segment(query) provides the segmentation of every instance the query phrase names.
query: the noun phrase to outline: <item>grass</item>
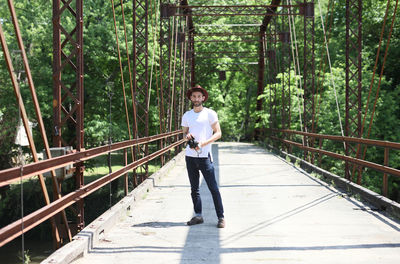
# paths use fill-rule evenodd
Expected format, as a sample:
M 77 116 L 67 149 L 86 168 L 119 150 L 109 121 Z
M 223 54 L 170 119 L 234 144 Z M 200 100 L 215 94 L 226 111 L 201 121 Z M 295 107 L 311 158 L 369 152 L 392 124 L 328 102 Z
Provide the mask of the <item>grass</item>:
M 85 184 L 86 184 L 104 176 L 109 173 L 108 160 L 108 155 L 102 155 L 91 160 L 87 162 L 87 163 L 84 175 L 85 179 Z M 111 165 L 112 173 L 124 167 L 124 158 L 123 153 L 116 152 L 111 154 Z M 161 165 L 158 160 L 154 160 L 148 163 L 148 167 L 149 175 L 153 174 L 155 172 L 160 169 Z M 128 160 L 128 164 L 132 161 Z M 130 175 L 133 173 L 131 172 L 128 174 Z M 141 169 L 138 169 L 138 173 L 139 171 Z

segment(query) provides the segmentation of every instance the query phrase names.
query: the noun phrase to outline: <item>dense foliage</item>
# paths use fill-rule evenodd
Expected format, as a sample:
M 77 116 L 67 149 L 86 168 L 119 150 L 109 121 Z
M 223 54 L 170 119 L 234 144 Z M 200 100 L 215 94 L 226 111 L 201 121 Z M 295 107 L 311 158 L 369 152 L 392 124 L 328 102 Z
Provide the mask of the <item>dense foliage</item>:
M 257 64 L 241 64 L 242 62 L 258 62 L 258 42 L 196 42 L 196 81 L 209 90 L 210 98 L 206 105 L 214 109 L 218 112 L 225 141 L 252 140 L 257 118 L 262 117 L 260 127 L 268 127 L 270 123 L 269 107 L 272 102 L 269 94 L 271 85 L 266 81 L 265 94 L 261 97 L 264 101 L 264 111 L 255 112 L 257 96 Z M 84 2 L 85 134 L 85 143 L 87 148 L 104 144 L 107 140 L 110 127 L 111 127 L 113 141 L 120 141 L 128 137 L 112 11 L 111 1 L 92 0 Z M 42 0 L 31 1 L 15 0 L 15 5 L 44 120 L 46 125 L 47 135 L 52 136 L 52 11 L 48 1 Z M 322 102 L 317 110 L 318 122 L 317 133 L 340 135 L 341 131 L 337 116 L 335 93 L 330 79 L 334 79 L 342 122 L 344 124 L 345 84 L 345 0 L 335 1 L 334 7 L 329 15 L 333 16 L 329 47 L 332 64 L 332 74 L 326 69 L 324 81 L 317 98 Z M 379 97 L 369 138 L 400 142 L 400 108 L 398 101 L 400 94 L 400 78 L 397 71 L 400 66 L 400 23 L 395 22 L 381 83 Z M 18 117 L 18 109 L 5 63 L 3 54 L 0 52 L 0 170 L 12 166 L 11 157 L 17 155 L 17 147 L 14 142 Z M 387 1 L 363 0 L 363 84 L 362 101 L 364 105 L 367 100 L 383 19 Z M 261 17 L 194 17 L 195 25 L 215 23 L 221 27 L 196 27 L 198 33 L 233 31 L 259 32 L 259 27 L 244 27 L 230 28 L 224 24 L 242 24 L 260 23 Z M 159 36 L 150 28 L 149 61 L 155 51 L 154 73 L 151 85 L 150 118 L 150 134 L 159 133 L 159 126 L 157 100 L 157 85 L 158 41 Z M 0 2 L 0 18 L 9 47 L 15 59 L 16 70 L 22 70 L 22 64 L 18 60 L 17 47 L 7 6 L 4 0 Z M 315 41 L 317 77 L 323 74 L 319 71 L 321 62 L 326 61 L 320 15 L 316 1 L 315 26 L 316 30 Z M 292 105 L 292 129 L 300 130 L 299 111 L 301 89 L 295 86 L 295 77 L 292 69 L 291 75 Z M 128 47 L 125 48 L 121 10 L 116 3 L 118 35 L 122 55 L 126 54 L 126 48 L 132 53 L 132 34 L 128 34 Z M 363 184 L 379 193 L 381 188 L 381 173 L 366 170 Z M 21 90 L 30 120 L 36 122 L 30 95 L 22 72 L 21 83 Z M 335 173 L 342 174 L 344 165 L 340 162 L 324 157 L 322 166 Z M 383 149 L 368 148 L 366 159 L 378 163 L 383 162 Z M 375 97 L 380 72 L 383 66 L 384 49 L 382 49 L 374 84 L 372 88 L 372 98 Z M 399 181 L 390 176 L 391 198 L 399 200 Z M 239 1 L 199 1 L 188 1 L 192 4 L 244 4 Z M 233 51 L 239 53 L 225 56 L 218 54 L 220 58 L 205 58 L 210 51 Z M 344 150 L 341 145 L 324 141 L 324 148 L 340 153 Z M 399 168 L 400 164 L 398 152 L 393 151 L 390 155 L 390 166 Z M 109 85 L 113 90 L 111 114 L 113 120 L 109 124 L 109 107 L 110 99 L 107 89 Z M 129 78 L 127 68 L 126 57 L 123 58 L 125 87 L 129 87 Z M 207 40 L 241 40 L 239 37 L 220 37 L 208 37 Z M 33 131 L 38 150 L 43 148 L 38 131 Z M 327 17 L 328 0 L 321 1 L 323 17 Z M 126 15 L 127 32 L 132 32 L 132 16 Z M 67 30 L 72 30 L 75 21 L 66 19 L 63 23 Z M 387 23 L 382 47 L 386 47 L 390 23 Z M 296 26 L 301 37 L 302 20 L 297 17 Z M 373 98 L 370 102 L 366 127 L 368 126 L 373 104 Z M 132 4 L 125 4 L 125 14 L 131 14 Z M 219 71 L 226 71 L 226 80 L 219 80 Z M 158 9 L 155 5 L 155 1 L 149 1 L 151 10 Z M 260 4 L 260 1 L 246 1 L 246 4 Z M 278 99 L 280 97 L 279 83 L 276 83 Z M 279 99 L 273 107 L 280 109 Z M 278 73 L 277 80 L 282 80 L 282 75 Z M 303 43 L 298 39 L 300 51 Z M 253 58 L 238 58 L 245 55 Z M 133 101 L 128 97 L 128 106 Z M 367 128 L 362 136 L 367 137 Z M 389 9 L 393 13 L 393 4 Z M 152 17 L 148 23 L 154 23 Z M 271 1 L 263 1 L 267 4 Z

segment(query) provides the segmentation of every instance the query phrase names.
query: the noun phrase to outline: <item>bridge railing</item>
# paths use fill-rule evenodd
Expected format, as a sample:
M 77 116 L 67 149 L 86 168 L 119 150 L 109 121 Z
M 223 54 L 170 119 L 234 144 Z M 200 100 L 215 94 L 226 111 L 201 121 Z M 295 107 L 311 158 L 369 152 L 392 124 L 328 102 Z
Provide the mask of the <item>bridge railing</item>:
M 135 160 L 125 166 L 71 192 L 43 207 L 0 229 L 0 247 L 17 237 L 57 214 L 66 208 L 76 203 L 97 190 L 109 183 L 124 175 L 127 177 L 127 173 L 156 158 L 181 145 L 186 140 L 180 139 L 169 145 L 137 160 Z M 31 178 L 43 173 L 72 164 L 92 159 L 98 156 L 123 149 L 125 149 L 140 145 L 147 144 L 156 141 L 178 136 L 182 134 L 182 130 L 177 130 L 172 132 L 110 144 L 45 160 L 10 169 L 0 171 L 0 187 L 19 182 L 25 179 Z M 23 224 L 23 231 L 21 227 Z
M 400 143 L 368 139 L 350 137 L 330 135 L 311 133 L 293 130 L 283 129 L 276 129 L 268 128 L 267 130 L 271 132 L 270 138 L 276 142 L 280 142 L 289 146 L 293 146 L 305 151 L 309 151 L 313 153 L 317 153 L 321 156 L 324 155 L 350 163 L 358 166 L 360 171 L 365 167 L 378 171 L 383 173 L 383 181 L 382 194 L 387 197 L 388 191 L 388 174 L 396 177 L 400 177 L 400 170 L 389 166 L 389 154 L 390 150 L 400 150 Z M 344 144 L 354 143 L 366 146 L 373 146 L 382 148 L 384 152 L 384 164 L 380 164 L 366 160 L 362 158 L 353 157 L 322 149 L 323 144 L 322 143 L 323 140 L 329 140 L 343 143 Z M 319 148 L 311 147 L 304 144 L 304 142 L 309 142 L 308 138 L 313 140 L 318 139 L 319 141 Z M 290 135 L 297 135 L 302 136 L 303 142 L 301 143 L 290 140 L 289 141 Z M 283 137 L 278 137 L 276 133 L 282 133 Z M 321 159 L 320 161 L 320 167 L 321 165 Z

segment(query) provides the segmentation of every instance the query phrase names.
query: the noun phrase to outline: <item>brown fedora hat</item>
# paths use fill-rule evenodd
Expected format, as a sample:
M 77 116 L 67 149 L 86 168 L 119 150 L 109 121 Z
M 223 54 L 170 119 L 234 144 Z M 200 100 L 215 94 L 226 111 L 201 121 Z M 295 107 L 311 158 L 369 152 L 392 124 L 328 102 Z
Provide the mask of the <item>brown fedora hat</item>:
M 186 94 L 188 99 L 190 100 L 191 94 L 194 92 L 198 91 L 202 93 L 205 97 L 204 102 L 206 102 L 208 98 L 208 92 L 203 88 L 199 85 L 197 85 L 193 87 L 188 90 Z

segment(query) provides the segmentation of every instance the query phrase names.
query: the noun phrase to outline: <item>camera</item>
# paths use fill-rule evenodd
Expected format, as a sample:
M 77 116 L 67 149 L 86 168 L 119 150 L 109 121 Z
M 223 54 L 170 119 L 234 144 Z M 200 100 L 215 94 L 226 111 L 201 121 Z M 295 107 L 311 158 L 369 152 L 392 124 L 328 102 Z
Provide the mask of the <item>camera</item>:
M 197 147 L 198 147 L 199 142 L 197 141 L 192 137 L 189 141 L 188 139 L 188 144 L 190 148 L 195 149 Z

